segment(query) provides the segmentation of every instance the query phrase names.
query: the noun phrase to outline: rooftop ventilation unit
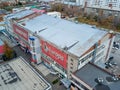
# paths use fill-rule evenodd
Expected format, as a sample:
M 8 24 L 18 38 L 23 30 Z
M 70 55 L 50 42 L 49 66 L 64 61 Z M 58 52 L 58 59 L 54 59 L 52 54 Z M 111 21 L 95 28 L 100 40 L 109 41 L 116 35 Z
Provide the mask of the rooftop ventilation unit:
M 47 29 L 48 28 L 44 28 L 40 30 L 39 29 L 39 33 Z
M 67 50 L 68 50 L 68 47 L 66 46 L 62 49 Z
M 94 80 L 100 85 L 102 85 L 104 80 L 102 79 L 104 78 L 99 77 Z

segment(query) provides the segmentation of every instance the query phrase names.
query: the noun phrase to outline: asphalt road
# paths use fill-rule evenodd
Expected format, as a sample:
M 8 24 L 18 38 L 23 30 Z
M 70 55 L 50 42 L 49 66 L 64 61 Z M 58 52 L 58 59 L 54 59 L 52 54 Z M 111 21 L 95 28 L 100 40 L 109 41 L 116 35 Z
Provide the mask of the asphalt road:
M 31 54 L 30 53 L 26 53 L 19 47 L 21 46 L 16 46 L 12 48 L 16 51 L 18 57 L 21 56 L 29 63 L 30 63 L 31 58 Z

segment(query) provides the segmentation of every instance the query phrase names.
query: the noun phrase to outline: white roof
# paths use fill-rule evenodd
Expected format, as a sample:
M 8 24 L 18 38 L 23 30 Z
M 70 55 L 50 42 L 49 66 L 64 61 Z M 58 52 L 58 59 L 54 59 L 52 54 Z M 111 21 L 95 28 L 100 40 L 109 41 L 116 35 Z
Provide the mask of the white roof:
M 35 12 L 31 10 L 23 10 L 18 12 L 10 14 L 9 14 L 4 17 L 7 17 L 9 19 L 15 18 L 19 19 L 29 15 Z
M 1 71 L 0 76 L 1 76 L 0 79 L 0 90 L 49 90 L 51 87 L 49 83 L 47 83 L 47 81 L 43 78 L 41 78 L 43 77 L 39 75 L 41 74 L 39 74 L 27 63 L 21 58 L 16 58 L 18 59 L 9 62 L 5 64 L 1 64 L 0 67 L 0 73 Z M 16 79 L 18 80 L 12 83 L 10 81 L 14 79 L 14 78 L 18 78 Z
M 33 19 L 25 22 L 25 26 L 24 27 L 33 32 L 37 31 L 38 32 L 37 34 L 50 42 L 54 44 L 62 49 L 62 48 L 67 47 L 70 49 L 68 49 L 68 53 L 69 52 L 79 57 L 87 50 L 92 46 L 106 34 L 108 33 L 106 31 L 102 31 L 96 28 L 92 28 L 92 26 L 85 24 L 76 24 L 76 23 L 65 20 L 64 19 L 56 18 L 46 15 L 42 15 L 37 17 L 36 17 Z M 39 34 L 38 30 L 39 31 L 42 30 Z M 68 47 L 72 47 L 70 48 Z

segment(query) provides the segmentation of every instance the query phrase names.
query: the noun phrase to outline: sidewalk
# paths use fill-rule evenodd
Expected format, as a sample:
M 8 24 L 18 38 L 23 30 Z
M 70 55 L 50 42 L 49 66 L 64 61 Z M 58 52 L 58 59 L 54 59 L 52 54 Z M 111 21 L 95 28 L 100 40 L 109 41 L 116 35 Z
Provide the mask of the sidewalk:
M 33 66 L 36 70 L 37 68 L 37 71 L 41 74 L 42 74 L 43 77 L 51 84 L 52 88 L 52 90 L 69 90 L 65 88 L 64 85 L 60 85 L 60 78 L 59 80 L 58 75 L 55 75 L 51 74 L 49 69 L 42 63 L 38 65 L 37 65 L 33 63 L 30 64 Z M 54 84 L 52 82 L 55 80 L 58 79 L 58 82 Z
M 50 74 L 50 70 L 42 63 L 38 64 L 40 65 L 35 65 L 34 63 L 35 68 L 39 70 L 44 76 L 48 76 L 46 75 Z

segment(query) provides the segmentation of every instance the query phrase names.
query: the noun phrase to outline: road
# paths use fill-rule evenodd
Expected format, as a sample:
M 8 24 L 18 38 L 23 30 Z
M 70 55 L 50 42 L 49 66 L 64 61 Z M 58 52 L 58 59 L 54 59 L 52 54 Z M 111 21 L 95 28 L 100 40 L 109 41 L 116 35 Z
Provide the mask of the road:
M 21 46 L 16 46 L 12 48 L 14 49 L 12 50 L 15 50 L 17 54 L 18 58 L 20 56 L 22 56 L 29 64 L 31 59 L 31 54 L 30 53 L 26 53 L 19 47 Z

